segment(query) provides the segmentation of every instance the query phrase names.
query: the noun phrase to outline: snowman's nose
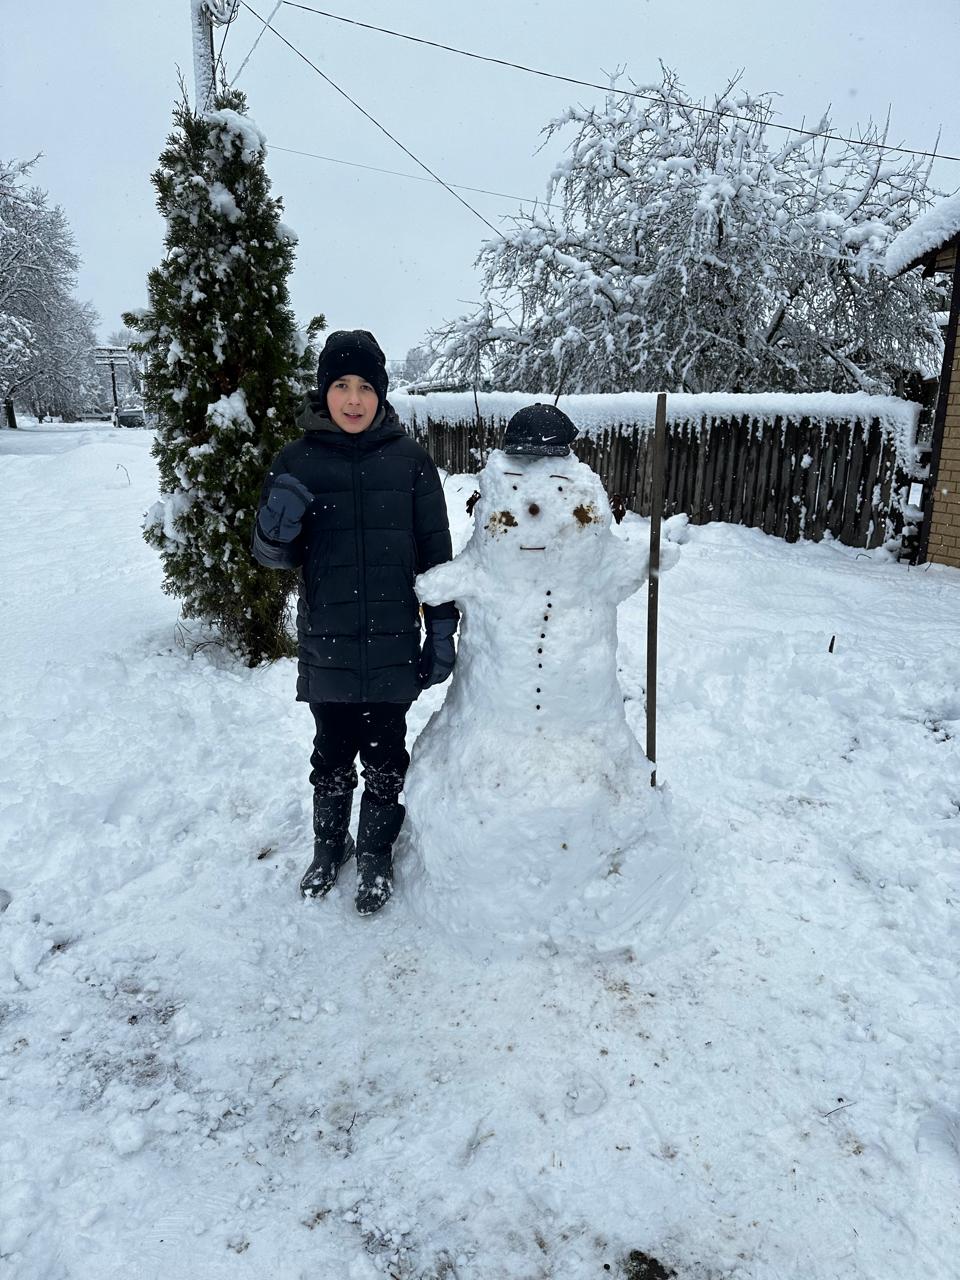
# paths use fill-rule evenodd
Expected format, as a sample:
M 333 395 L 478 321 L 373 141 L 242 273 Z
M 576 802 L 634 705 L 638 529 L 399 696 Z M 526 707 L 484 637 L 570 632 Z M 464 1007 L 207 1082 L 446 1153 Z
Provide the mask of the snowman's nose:
M 535 516 L 539 514 L 540 510 L 539 505 L 535 503 L 531 503 L 528 508 L 529 514 Z

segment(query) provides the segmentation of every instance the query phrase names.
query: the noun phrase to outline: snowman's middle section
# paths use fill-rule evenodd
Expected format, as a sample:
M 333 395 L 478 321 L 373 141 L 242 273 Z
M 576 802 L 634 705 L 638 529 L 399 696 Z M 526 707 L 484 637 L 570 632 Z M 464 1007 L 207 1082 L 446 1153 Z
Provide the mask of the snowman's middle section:
M 611 706 L 621 700 L 614 662 L 609 661 L 609 644 L 616 646 L 616 604 L 610 603 L 586 604 L 587 586 L 567 581 L 561 572 L 552 577 L 546 564 L 544 576 L 520 591 L 500 597 L 504 608 L 498 619 L 490 609 L 479 624 L 487 623 L 496 633 L 482 637 L 494 653 L 500 654 L 501 678 L 478 693 L 481 701 L 490 703 L 489 713 L 510 716 L 511 732 L 542 734 L 609 729 Z M 467 649 L 470 643 L 474 610 L 466 604 L 467 621 L 462 646 Z M 474 667 L 468 658 L 464 667 Z

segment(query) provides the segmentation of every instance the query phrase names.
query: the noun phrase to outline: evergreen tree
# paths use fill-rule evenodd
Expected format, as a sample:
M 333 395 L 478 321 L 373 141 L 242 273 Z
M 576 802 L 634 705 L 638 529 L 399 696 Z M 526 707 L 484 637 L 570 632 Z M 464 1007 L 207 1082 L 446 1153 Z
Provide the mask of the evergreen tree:
M 124 323 L 140 335 L 133 347 L 144 359 L 144 401 L 160 419 L 153 452 L 159 464 L 161 495 L 144 520 L 145 539 L 160 551 L 165 573 L 164 590 L 181 598 L 183 615 L 216 627 L 227 644 L 252 665 L 293 651 L 285 622 L 293 575 L 268 572 L 254 561 L 249 551 L 262 478 L 275 453 L 295 434 L 294 413 L 314 364 L 309 341 L 298 334 L 286 283 L 295 258 L 295 234 L 279 220 L 283 203 L 269 194 L 264 137 L 247 115 L 244 94 L 224 89 L 206 114 L 194 114 L 185 99 L 174 110 L 174 127 L 152 179 L 167 226 L 164 261 L 148 277 L 149 309 L 124 315 Z M 311 321 L 308 338 L 325 325 L 322 316 Z

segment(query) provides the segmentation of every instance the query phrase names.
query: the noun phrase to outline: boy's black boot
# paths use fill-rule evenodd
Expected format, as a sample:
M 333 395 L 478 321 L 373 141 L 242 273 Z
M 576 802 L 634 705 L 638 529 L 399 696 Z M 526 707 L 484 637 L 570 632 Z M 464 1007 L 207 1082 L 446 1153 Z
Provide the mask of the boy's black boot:
M 299 884 L 303 897 L 323 897 L 335 884 L 341 867 L 354 853 L 354 842 L 348 831 L 353 798 L 352 792 L 327 797 L 314 790 L 314 858 Z
M 405 808 L 396 800 L 385 802 L 372 798 L 366 789 L 361 800 L 356 850 L 358 878 L 356 908 L 361 915 L 371 914 L 382 908 L 389 899 L 393 890 L 393 845 L 400 831 L 405 815 Z

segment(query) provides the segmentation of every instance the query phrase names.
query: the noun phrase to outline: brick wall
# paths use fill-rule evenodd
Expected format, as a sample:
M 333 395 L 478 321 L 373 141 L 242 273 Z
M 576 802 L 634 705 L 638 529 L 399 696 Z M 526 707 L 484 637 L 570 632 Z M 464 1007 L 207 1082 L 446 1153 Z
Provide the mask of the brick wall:
M 933 493 L 933 505 L 927 554 L 928 561 L 960 568 L 960 340 L 954 348 L 940 459 L 936 484 Z

